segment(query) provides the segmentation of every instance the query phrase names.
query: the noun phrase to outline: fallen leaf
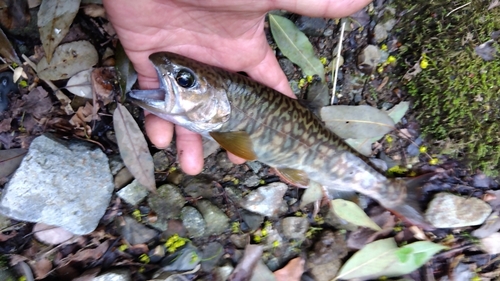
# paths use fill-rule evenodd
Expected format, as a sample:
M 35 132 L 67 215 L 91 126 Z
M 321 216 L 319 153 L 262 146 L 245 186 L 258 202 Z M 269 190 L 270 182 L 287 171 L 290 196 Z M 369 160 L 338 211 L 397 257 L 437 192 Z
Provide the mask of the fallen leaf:
M 122 45 L 118 44 L 115 52 L 116 62 L 116 68 L 122 93 L 123 94 L 129 92 L 137 80 L 137 73 L 129 59 L 125 53 Z
M 357 139 L 353 139 L 349 138 L 344 140 L 349 146 L 361 154 L 367 156 L 371 156 L 372 152 L 372 144 L 381 138 L 381 136 L 372 138 Z
M 400 103 L 396 105 L 389 110 L 387 112 L 388 116 L 396 123 L 400 122 L 404 115 L 405 115 L 409 108 L 410 103 L 408 102 L 400 102 Z
M 154 173 L 153 159 L 148 149 L 147 143 L 142 132 L 132 116 L 124 106 L 117 102 L 117 107 L 114 112 L 113 117 L 113 122 L 117 140 L 121 156 L 126 166 L 134 177 L 138 180 L 140 184 L 147 188 L 150 192 L 156 192 L 156 187 Z
M 59 44 L 66 35 L 78 11 L 80 4 L 80 0 L 64 1 L 66 0 L 43 0 L 38 11 L 38 25 L 40 36 L 45 52 L 46 61 L 50 62 L 53 56 L 54 51 Z M 57 79 L 48 79 L 51 80 L 59 80 Z
M 28 150 L 20 148 L 15 148 L 17 149 L 1 150 L 0 151 L 0 178 L 6 177 L 14 172 L 19 166 L 22 160 L 26 154 Z
M 83 12 L 87 15 L 91 17 L 99 17 L 106 18 L 106 13 L 104 8 L 102 5 L 90 3 L 84 6 L 83 7 Z
M 244 255 L 240 260 L 238 264 L 229 277 L 228 280 L 233 281 L 245 280 L 249 280 L 251 275 L 253 274 L 253 271 L 257 264 L 261 259 L 263 251 L 263 247 L 259 245 L 249 244 L 245 248 Z
M 75 95 L 89 99 L 92 99 L 93 97 L 91 81 L 91 75 L 92 69 L 88 69 L 79 72 L 72 76 L 68 81 L 66 85 L 66 89 Z
M 332 106 L 323 107 L 320 112 L 322 121 L 325 122 L 326 127 L 343 139 L 353 138 L 354 139 L 363 139 L 376 137 L 380 138 L 387 133 L 394 129 L 395 122 L 385 112 L 378 109 L 367 105 L 353 106 L 336 105 Z
M 374 279 L 381 276 L 394 277 L 410 273 L 417 269 L 427 262 L 434 254 L 446 248 L 445 246 L 426 241 L 420 241 L 398 248 L 393 238 L 387 238 L 367 244 L 364 248 L 354 254 L 342 267 L 335 279 Z
M 331 201 L 332 209 L 335 214 L 340 218 L 352 224 L 359 226 L 366 227 L 372 229 L 376 231 L 380 231 L 382 229 L 374 222 L 373 222 L 359 206 L 353 202 L 341 199 L 336 199 Z
M 90 68 L 98 63 L 98 55 L 96 50 L 90 42 L 86 41 L 75 41 L 70 43 L 62 44 L 55 49 L 53 57 L 50 64 L 44 56 L 37 65 L 37 72 L 40 78 L 48 80 L 56 80 L 67 79 L 79 72 Z
M 275 277 L 277 281 L 300 281 L 302 275 L 304 271 L 304 266 L 305 262 L 302 258 L 298 257 L 293 259 L 289 261 L 287 265 L 281 269 L 274 272 Z
M 300 67 L 305 75 L 318 75 L 322 81 L 325 81 L 324 66 L 315 55 L 314 50 L 308 39 L 295 25 L 295 24 L 286 18 L 277 15 L 269 14 L 269 20 L 272 34 L 275 41 L 282 53 L 291 61 Z
M 97 100 L 102 101 L 103 105 L 106 105 L 113 101 L 115 96 L 114 86 L 117 78 L 117 74 L 114 67 L 101 67 L 93 69 L 91 74 L 91 78 L 93 89 L 95 93 Z
M 328 105 L 329 105 L 329 99 L 330 99 L 328 86 L 326 83 L 322 82 L 313 82 L 313 83 L 308 89 L 307 96 L 306 100 L 312 103 L 313 106 L 317 106 L 322 107 Z
M 314 181 L 310 181 L 308 186 L 305 190 L 304 193 L 301 198 L 301 203 L 299 207 L 300 208 L 302 208 L 309 204 L 319 200 L 324 196 L 322 185 L 317 182 Z
M 44 279 L 49 274 L 52 269 L 52 263 L 49 259 L 45 258 L 42 258 L 42 259 L 29 262 L 31 268 L 32 268 L 34 275 L 35 276 L 37 280 Z
M 6 0 L 4 1 L 0 1 L 4 5 L 0 5 L 0 25 L 8 30 L 11 30 L 21 28 L 25 28 L 29 23 L 31 18 L 30 14 L 27 0 Z
M 0 27 L 0 56 L 5 59 L 8 63 L 17 62 L 15 63 L 21 64 L 20 60 L 11 43 L 6 36 L 2 29 Z

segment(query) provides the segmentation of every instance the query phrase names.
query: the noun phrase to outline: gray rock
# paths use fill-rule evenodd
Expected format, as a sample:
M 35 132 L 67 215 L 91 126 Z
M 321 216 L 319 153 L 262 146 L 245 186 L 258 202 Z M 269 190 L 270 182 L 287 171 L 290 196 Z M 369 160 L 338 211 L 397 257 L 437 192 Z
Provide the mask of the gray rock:
M 262 224 L 264 220 L 264 216 L 242 209 L 240 213 L 241 216 L 243 220 L 247 225 L 249 227 L 250 231 L 254 231 L 258 229 Z
M 121 220 L 116 220 L 117 228 L 122 237 L 132 245 L 135 245 L 149 242 L 152 239 L 159 234 L 156 230 L 149 228 L 130 217 L 123 217 L 123 221 Z
M 273 183 L 260 187 L 256 190 L 253 191 L 244 198 L 241 204 L 243 208 L 248 210 L 252 212 L 260 214 L 264 216 L 275 217 L 278 215 L 282 204 L 284 202 L 283 197 L 288 188 L 286 184 L 279 182 Z
M 374 36 L 374 40 L 378 43 L 380 43 L 384 41 L 388 37 L 388 33 L 386 29 L 384 24 L 380 24 L 379 22 L 374 28 L 374 32 L 373 30 Z
M 330 28 L 328 28 L 323 32 L 323 36 L 328 37 L 332 36 L 334 32 L 334 30 Z
M 338 232 L 334 233 L 330 231 L 325 231 L 321 236 L 319 241 L 314 244 L 313 251 L 308 254 L 308 259 L 306 265 L 306 270 L 309 270 L 316 281 L 328 281 L 334 279 L 342 263 L 342 259 L 346 256 L 348 252 L 346 240 L 344 235 Z
M 321 18 L 314 18 L 305 16 L 301 16 L 295 23 L 299 30 L 303 32 L 304 34 L 317 37 L 322 35 L 327 25 L 327 21 Z
M 283 236 L 288 239 L 294 239 L 300 241 L 302 241 L 306 239 L 305 234 L 307 231 L 309 227 L 309 223 L 307 219 L 308 218 L 300 217 L 287 217 L 283 219 L 281 223 L 282 231 Z
M 229 229 L 229 218 L 216 206 L 211 203 L 207 200 L 199 200 L 196 205 L 197 209 L 202 213 L 204 219 L 207 223 L 205 231 L 206 235 L 219 234 Z
M 295 67 L 291 61 L 289 59 L 285 58 L 281 58 L 278 62 L 279 62 L 280 66 L 287 77 L 290 81 L 295 72 Z
M 109 166 L 112 174 L 115 175 L 122 169 L 125 167 L 125 166 L 121 157 L 119 154 L 116 154 L 109 157 Z
M 186 201 L 178 187 L 170 184 L 166 184 L 161 186 L 157 189 L 157 196 L 150 196 L 148 199 L 149 206 L 156 212 L 161 219 L 178 218 L 180 214 L 181 208 L 185 205 Z
M 492 208 L 488 204 L 481 200 L 476 198 L 465 198 L 447 193 L 439 193 L 432 200 L 429 205 L 425 215 L 427 221 L 437 228 L 454 228 L 459 227 L 479 225 L 483 223 L 492 211 Z
M 117 195 L 121 198 L 128 203 L 132 205 L 136 205 L 142 201 L 148 194 L 148 192 L 147 188 L 143 186 L 136 180 L 135 180 L 117 192 Z
M 167 170 L 170 165 L 170 163 L 165 151 L 163 150 L 157 151 L 159 152 L 154 153 L 153 158 L 154 167 L 155 171 L 163 171 Z
M 207 272 L 211 272 L 219 262 L 224 253 L 224 249 L 222 245 L 220 243 L 216 242 L 212 242 L 205 246 L 202 252 L 202 257 L 201 267 L 203 271 Z
M 203 151 L 203 157 L 206 158 L 215 152 L 220 148 L 220 146 L 216 141 L 205 138 L 202 139 Z
M 370 74 L 374 72 L 376 67 L 380 61 L 381 56 L 378 47 L 374 45 L 367 45 L 361 52 L 358 56 L 357 62 L 358 66 L 358 67 L 363 73 Z
M 128 281 L 132 280 L 131 278 L 131 274 L 129 270 L 121 268 L 122 269 L 113 269 L 102 273 L 90 280 L 95 281 Z
M 187 206 L 181 209 L 181 218 L 184 226 L 187 230 L 189 238 L 194 238 L 203 236 L 205 232 L 206 223 L 203 217 L 200 213 L 195 207 Z
M 255 175 L 252 175 L 246 179 L 243 183 L 243 185 L 250 187 L 255 187 L 259 185 L 261 180 L 259 176 Z
M 0 212 L 7 216 L 19 220 L 42 223 L 59 226 L 75 234 L 80 235 L 90 233 L 96 228 L 108 205 L 113 191 L 113 180 L 106 155 L 98 148 L 81 141 L 68 142 L 57 139 L 50 135 L 43 135 L 33 140 L 28 153 L 4 190 L 0 204 Z
M 246 165 L 251 168 L 254 173 L 258 173 L 262 168 L 263 167 L 262 163 L 261 163 L 257 161 L 248 161 L 247 160 Z
M 173 254 L 168 256 L 162 260 L 161 264 L 162 266 L 161 271 L 186 271 L 194 269 L 200 262 L 200 256 L 201 256 L 196 247 L 189 243 L 184 247 Z

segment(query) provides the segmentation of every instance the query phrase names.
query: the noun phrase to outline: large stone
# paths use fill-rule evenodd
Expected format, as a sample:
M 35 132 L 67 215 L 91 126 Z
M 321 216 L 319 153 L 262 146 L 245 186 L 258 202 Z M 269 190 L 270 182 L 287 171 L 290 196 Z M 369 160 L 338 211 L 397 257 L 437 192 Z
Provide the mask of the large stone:
M 478 225 L 482 224 L 491 213 L 492 209 L 487 203 L 477 198 L 466 198 L 447 193 L 438 193 L 430 203 L 425 215 L 427 221 L 437 228 L 452 228 Z
M 5 188 L 0 203 L 0 212 L 7 216 L 18 220 L 34 222 L 41 222 L 51 225 L 59 226 L 75 234 L 82 235 L 92 232 L 97 226 L 109 203 L 113 189 L 113 180 L 106 155 L 98 148 L 86 142 L 78 141 L 67 142 L 57 139 L 51 135 L 43 135 L 32 141 L 29 151 Z
M 283 197 L 288 188 L 286 184 L 278 182 L 259 187 L 257 190 L 253 191 L 244 198 L 241 204 L 243 208 L 252 212 L 265 216 L 273 217 L 277 217 L 280 211 L 283 201 L 284 203 Z

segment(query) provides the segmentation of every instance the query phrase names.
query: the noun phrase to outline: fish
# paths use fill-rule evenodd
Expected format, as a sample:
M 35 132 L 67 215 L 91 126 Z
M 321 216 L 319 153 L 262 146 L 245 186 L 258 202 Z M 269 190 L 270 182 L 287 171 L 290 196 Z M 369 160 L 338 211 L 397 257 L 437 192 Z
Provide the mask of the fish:
M 418 203 L 422 185 L 428 178 L 413 179 L 389 178 L 366 157 L 358 153 L 332 132 L 305 106 L 296 99 L 291 98 L 246 76 L 193 60 L 178 54 L 167 52 L 152 53 L 149 57 L 156 71 L 160 85 L 159 89 L 133 90 L 127 93 L 127 97 L 136 105 L 168 121 L 181 126 L 219 143 L 222 148 L 244 159 L 259 161 L 276 169 L 286 182 L 306 188 L 312 180 L 321 184 L 327 196 L 332 199 L 339 192 L 358 192 L 376 200 L 379 204 L 407 222 L 428 229 L 433 228 L 425 219 Z

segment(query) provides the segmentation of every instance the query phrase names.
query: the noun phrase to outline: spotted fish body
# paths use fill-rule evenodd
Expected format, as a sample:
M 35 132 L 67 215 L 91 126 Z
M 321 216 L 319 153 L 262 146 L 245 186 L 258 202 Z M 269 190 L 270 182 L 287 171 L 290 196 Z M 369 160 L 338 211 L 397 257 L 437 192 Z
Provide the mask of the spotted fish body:
M 251 160 L 257 160 L 293 176 L 288 177 L 295 180 L 301 177 L 320 183 L 330 195 L 339 191 L 355 191 L 366 195 L 378 201 L 382 206 L 395 212 L 414 224 L 426 225 L 418 210 L 407 198 L 407 183 L 400 179 L 388 179 L 365 157 L 356 152 L 330 131 L 305 107 L 296 100 L 286 96 L 247 77 L 212 66 L 207 65 L 173 53 L 154 53 L 150 58 L 158 74 L 161 88 L 156 90 L 134 90 L 128 95 L 136 104 L 165 119 L 185 127 L 206 137 L 214 139 L 229 151 L 241 157 Z

